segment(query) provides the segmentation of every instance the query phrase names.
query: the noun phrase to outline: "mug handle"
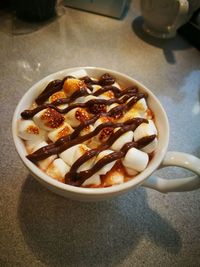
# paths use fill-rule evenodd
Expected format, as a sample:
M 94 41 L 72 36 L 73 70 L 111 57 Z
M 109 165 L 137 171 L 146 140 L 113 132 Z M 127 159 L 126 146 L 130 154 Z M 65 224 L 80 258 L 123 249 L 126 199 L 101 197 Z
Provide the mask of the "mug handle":
M 189 12 L 189 4 L 187 0 L 179 0 L 177 1 L 179 6 L 178 13 L 174 22 L 172 25 L 168 26 L 168 31 L 170 32 L 175 31 L 181 26 L 183 25 L 186 20 L 187 16 Z
M 167 152 L 161 165 L 159 168 L 162 168 L 168 166 L 176 166 L 184 168 L 189 170 L 197 174 L 197 175 L 191 177 L 175 179 L 169 180 L 157 177 L 158 176 L 150 176 L 142 185 L 142 186 L 157 190 L 158 191 L 163 193 L 174 192 L 178 192 L 191 191 L 200 188 L 200 159 L 192 155 L 186 153 L 178 152 Z

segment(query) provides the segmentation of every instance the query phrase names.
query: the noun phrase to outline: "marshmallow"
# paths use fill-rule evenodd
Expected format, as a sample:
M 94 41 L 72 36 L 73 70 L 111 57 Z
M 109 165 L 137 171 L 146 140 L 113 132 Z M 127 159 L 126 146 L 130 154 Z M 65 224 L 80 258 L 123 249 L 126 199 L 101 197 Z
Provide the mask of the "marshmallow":
M 146 112 L 148 108 L 147 105 L 145 98 L 142 98 L 136 102 L 133 106 L 133 108 L 138 110 L 140 112 Z
M 96 128 L 100 125 L 104 123 L 109 122 L 111 121 L 109 117 L 100 117 L 100 118 L 96 120 L 94 124 L 94 128 Z
M 156 137 L 153 141 L 146 146 L 141 149 L 143 152 L 148 153 L 152 153 L 154 150 L 155 152 L 155 150 L 157 146 L 158 142 L 157 138 Z
M 158 133 L 157 129 L 153 121 L 154 120 L 148 120 L 149 122 L 150 127 L 151 126 L 153 130 L 155 135 L 159 134 Z
M 123 134 L 112 144 L 111 149 L 112 149 L 116 151 L 120 151 L 124 144 L 125 145 L 127 143 L 132 141 L 133 139 L 133 133 L 132 131 L 128 131 Z
M 100 100 L 101 99 L 105 99 L 108 100 L 115 97 L 113 92 L 110 90 L 108 91 L 107 91 L 98 96 Z
M 112 104 L 107 107 L 107 111 L 109 111 L 115 107 L 119 105 L 116 103 L 114 103 Z
M 63 87 L 64 92 L 68 95 L 66 96 L 71 96 L 74 92 L 80 89 L 80 88 L 85 86 L 84 81 L 77 79 L 73 78 L 69 78 L 65 80 Z
M 51 103 L 59 99 L 66 98 L 66 95 L 64 91 L 59 91 L 57 92 L 56 92 L 49 97 L 49 102 Z
M 99 175 L 94 174 L 94 175 L 87 179 L 87 181 L 86 179 L 82 185 L 83 186 L 89 186 L 94 185 L 92 186 L 97 186 L 101 184 L 101 180 Z
M 81 136 L 88 134 L 94 130 L 94 127 L 91 125 L 86 126 L 80 133 L 80 137 Z
M 60 138 L 66 136 L 70 134 L 74 131 L 73 129 L 68 123 L 64 122 L 62 126 L 58 128 L 53 131 L 49 132 L 48 137 L 52 142 L 54 142 L 58 140 Z
M 80 144 L 78 148 L 78 150 L 77 148 L 74 154 L 74 162 L 80 158 L 82 156 L 88 151 L 90 150 L 86 145 L 82 144 Z M 79 172 L 81 171 L 85 171 L 92 168 L 92 167 L 94 163 L 95 157 L 94 157 L 90 159 L 81 165 L 80 166 L 77 171 Z
M 72 166 L 74 162 L 87 152 L 89 150 L 90 150 L 87 146 L 83 144 L 78 144 L 80 145 L 76 145 L 66 150 L 59 155 L 68 165 Z M 94 160 L 94 157 L 93 157 L 79 167 L 78 169 L 79 173 L 80 171 L 84 171 L 90 169 L 93 164 Z
M 92 95 L 87 95 L 89 96 L 83 96 L 78 98 L 73 102 L 76 103 L 85 103 L 89 101 L 90 100 L 99 99 L 97 97 Z
M 89 75 L 87 73 L 84 69 L 81 69 L 79 70 L 68 73 L 68 76 L 72 76 L 77 78 L 81 78 Z
M 59 99 L 66 98 L 66 94 L 62 91 L 59 91 L 53 94 L 49 97 L 49 103 L 51 103 Z M 57 106 L 61 109 L 67 108 L 68 106 L 68 104 L 62 104 Z
M 121 87 L 115 80 L 114 84 L 111 85 L 114 86 L 120 89 L 121 89 Z
M 41 170 L 45 171 L 48 167 L 53 161 L 57 156 L 55 155 L 51 155 L 53 156 L 50 156 L 47 158 L 43 160 L 38 161 L 37 164 L 38 166 Z M 43 147 L 48 145 L 48 143 L 44 141 L 40 143 L 36 146 L 35 145 L 34 151 L 35 151 Z
M 85 109 L 81 108 L 75 108 L 71 110 L 65 115 L 65 121 L 69 123 L 72 127 L 76 127 L 82 122 L 89 119 L 90 118 L 89 114 Z
M 128 120 L 130 120 L 134 118 L 138 118 L 141 117 L 140 113 L 136 110 L 134 109 L 133 109 L 129 110 L 130 111 L 124 113 L 123 116 L 118 119 L 117 118 L 117 122 L 121 122 L 120 123 L 124 122 Z
M 114 93 L 110 90 L 108 91 L 107 91 L 98 96 L 98 99 L 106 99 L 107 100 L 111 98 L 114 98 Z M 96 85 L 91 86 L 93 87 L 93 92 L 95 92 L 99 90 L 99 89 L 103 87 L 100 87 L 102 86 Z
M 45 138 L 45 132 L 38 127 L 32 120 L 20 120 L 18 123 L 18 136 L 22 138 L 24 140 L 34 140 L 32 141 L 40 140 L 44 140 Z
M 95 138 L 97 142 L 101 142 L 101 143 L 106 141 L 110 136 L 113 132 L 113 128 L 109 127 L 106 127 L 102 129 L 95 137 Z M 107 117 L 102 117 L 97 120 L 96 121 L 94 124 L 94 128 L 96 128 L 100 125 L 104 123 L 112 121 Z
M 125 166 L 126 173 L 130 176 L 136 176 L 138 173 L 136 170 L 126 167 Z
M 38 127 L 43 129 L 47 131 L 50 131 L 55 129 L 59 127 L 63 124 L 64 120 L 64 116 L 55 110 L 51 108 L 47 108 L 43 110 L 42 110 L 35 115 L 34 115 L 33 119 L 36 124 Z
M 44 140 L 40 139 L 36 141 L 34 140 L 29 140 L 25 141 L 25 146 L 28 154 L 33 153 L 33 151 L 37 150 L 35 148 Z
M 69 172 L 70 168 L 61 158 L 58 158 L 54 160 L 48 167 L 46 171 L 48 175 L 59 181 L 64 182 L 64 178 L 66 173 Z
M 132 169 L 139 172 L 143 171 L 147 166 L 149 159 L 148 154 L 141 151 L 135 148 L 130 148 L 132 149 L 129 149 L 124 158 L 122 161 L 123 165 L 128 168 Z
M 101 175 L 105 175 L 107 172 L 111 170 L 114 165 L 116 161 L 117 160 L 113 161 L 107 164 L 100 169 L 97 173 L 97 174 Z M 111 150 L 105 150 L 101 152 L 100 152 L 96 158 L 95 162 L 93 163 L 95 164 L 101 159 L 110 154 L 114 152 Z
M 150 123 L 143 123 L 141 124 L 135 129 L 134 134 L 134 141 L 137 141 L 142 138 L 148 136 L 152 135 L 157 134 L 157 131 L 155 126 L 152 120 L 147 121 Z
M 109 186 L 115 185 L 118 184 L 122 184 L 124 181 L 124 175 L 122 171 L 118 170 L 113 170 L 109 172 L 103 177 L 103 185 L 104 187 Z
M 99 90 L 101 87 L 100 85 L 92 85 L 93 91 L 93 93 Z
M 66 163 L 71 166 L 72 166 L 72 165 L 74 161 L 74 155 L 76 150 L 79 146 L 80 145 L 76 145 L 74 146 L 73 146 L 67 149 L 66 150 L 59 154 L 59 157 L 63 159 L 65 163 Z

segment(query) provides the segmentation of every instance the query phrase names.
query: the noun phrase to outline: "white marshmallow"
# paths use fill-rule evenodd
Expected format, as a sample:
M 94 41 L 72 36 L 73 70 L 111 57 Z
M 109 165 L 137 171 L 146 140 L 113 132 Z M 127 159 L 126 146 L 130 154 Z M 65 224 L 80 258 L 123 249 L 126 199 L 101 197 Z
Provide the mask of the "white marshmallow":
M 133 108 L 138 110 L 140 112 L 146 112 L 148 108 L 147 105 L 145 98 L 142 98 L 136 102 L 133 106 Z
M 117 160 L 113 161 L 112 162 L 107 164 L 99 170 L 96 174 L 103 175 L 104 175 L 109 171 L 111 170 L 114 165 L 116 161 Z M 96 159 L 94 163 L 94 164 L 98 162 L 99 160 L 112 153 L 114 152 L 111 150 L 105 150 L 101 152 L 100 152 L 96 158 Z
M 100 118 L 96 120 L 94 124 L 94 128 L 96 128 L 100 125 L 107 122 L 112 121 L 107 117 L 100 117 Z
M 60 114 L 60 113 L 55 110 L 50 108 L 45 108 L 47 109 L 42 110 L 35 115 L 34 115 L 33 119 L 37 126 L 47 131 L 50 131 L 60 127 L 63 124 L 64 120 L 64 116 Z
M 64 122 L 62 126 L 58 128 L 57 129 L 50 132 L 49 131 L 48 138 L 53 142 L 54 142 L 58 140 L 60 138 L 66 136 L 70 134 L 74 131 L 73 129 L 68 123 Z
M 148 154 L 145 153 L 135 148 L 130 148 L 132 149 L 129 149 L 124 158 L 122 161 L 122 162 L 124 166 L 139 172 L 143 171 L 147 166 L 149 159 Z
M 19 120 L 18 125 L 18 136 L 22 138 L 24 140 L 34 140 L 32 141 L 40 140 L 44 140 L 45 138 L 45 132 L 38 127 L 32 120 Z
M 86 145 L 82 144 L 80 144 L 78 148 L 76 150 L 74 154 L 74 162 L 80 158 L 82 156 L 88 151 L 90 150 Z M 92 167 L 94 163 L 95 157 L 94 157 L 90 159 L 81 165 L 77 170 L 78 172 L 87 170 L 91 168 L 92 168 Z
M 46 171 L 48 175 L 59 181 L 63 182 L 63 180 L 65 176 L 66 173 L 69 172 L 70 168 L 69 165 L 68 165 L 60 158 L 58 158 L 54 160 L 48 167 Z
M 66 162 L 69 165 L 71 166 L 73 164 L 74 160 L 74 155 L 79 146 L 80 145 L 77 145 L 73 146 L 59 154 L 59 157 L 63 159 L 65 163 Z
M 112 170 L 114 171 L 109 172 L 103 180 L 103 186 L 110 186 L 118 184 L 122 184 L 124 181 L 124 174 L 121 172 L 117 170 Z
M 114 98 L 114 93 L 110 90 L 108 91 L 107 91 L 98 96 L 98 99 L 106 99 L 107 100 L 111 98 Z M 101 87 L 102 86 L 96 85 L 91 86 L 93 87 L 93 92 L 94 92 L 98 91 Z
M 94 129 L 95 128 L 91 125 L 89 125 L 83 129 L 80 133 L 80 137 L 81 136 L 85 135 L 93 131 Z
M 67 74 L 68 76 L 72 76 L 76 78 L 81 78 L 89 75 L 87 73 L 84 69 L 79 69 L 81 70 L 74 71 Z
M 97 97 L 92 95 L 87 95 L 89 96 L 82 96 L 75 99 L 74 103 L 84 103 L 88 101 L 93 99 L 97 99 Z M 88 93 L 90 93 L 92 92 L 88 89 L 87 88 Z
M 148 120 L 149 122 L 150 127 L 151 126 L 153 130 L 155 135 L 159 134 L 158 133 L 157 129 L 154 122 L 152 121 L 154 120 Z
M 93 185 L 97 186 L 101 184 L 101 180 L 99 175 L 94 174 L 94 175 L 89 178 L 83 182 L 85 183 L 82 184 L 82 186 L 86 186 Z
M 71 110 L 65 115 L 65 121 L 69 123 L 72 127 L 76 127 L 82 122 L 89 119 L 90 118 L 88 112 L 82 108 L 75 108 Z
M 132 141 L 133 139 L 133 131 L 129 131 L 123 134 L 112 144 L 111 149 L 112 149 L 116 151 L 120 151 L 120 150 L 123 146 L 124 145 L 127 143 Z
M 93 91 L 94 92 L 98 91 L 101 87 L 100 85 L 92 85 Z
M 34 141 L 36 140 L 29 140 L 25 141 L 25 143 L 26 149 L 28 154 L 33 153 L 34 150 L 35 152 L 35 148 L 44 140 L 41 139 L 39 140 Z
M 153 122 L 154 121 L 149 120 L 149 123 L 143 123 L 138 126 L 135 130 L 134 133 L 134 141 L 137 141 L 142 138 L 148 136 L 152 135 L 157 134 L 157 131 L 155 126 Z
M 158 142 L 157 138 L 156 137 L 153 141 L 146 146 L 141 149 L 143 152 L 148 153 L 152 153 L 154 150 L 155 152 L 155 150 L 157 146 Z
M 118 106 L 118 104 L 116 103 L 114 103 L 112 104 L 107 107 L 107 111 L 109 111 L 114 108 Z
M 120 85 L 116 82 L 113 84 L 111 85 L 114 86 L 120 89 L 121 89 Z
M 82 144 L 78 144 L 66 150 L 59 155 L 68 165 L 72 166 L 74 162 L 87 152 L 89 150 L 90 150 L 86 145 Z M 87 170 L 91 168 L 94 162 L 95 158 L 94 157 L 92 158 L 83 164 L 78 168 L 78 172 Z
M 138 173 L 139 172 L 135 170 L 130 168 L 125 167 L 126 171 L 126 173 L 130 176 L 136 176 Z
M 48 167 L 53 161 L 57 156 L 55 155 L 51 155 L 53 156 L 50 156 L 47 158 L 43 160 L 38 161 L 37 164 L 38 166 L 41 170 L 45 171 Z M 34 151 L 35 151 L 43 147 L 48 145 L 48 143 L 44 141 L 40 143 L 36 146 L 35 145 Z

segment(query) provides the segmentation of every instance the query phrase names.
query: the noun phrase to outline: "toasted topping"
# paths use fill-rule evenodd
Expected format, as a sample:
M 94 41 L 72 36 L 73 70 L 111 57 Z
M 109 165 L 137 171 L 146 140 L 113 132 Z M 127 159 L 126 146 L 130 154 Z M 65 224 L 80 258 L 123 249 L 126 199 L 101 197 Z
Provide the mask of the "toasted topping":
M 68 96 L 72 95 L 73 93 L 82 87 L 84 87 L 85 86 L 84 81 L 78 79 L 72 78 L 68 78 L 64 83 L 63 88 L 65 92 Z
M 27 132 L 28 133 L 36 135 L 39 135 L 39 128 L 36 126 L 34 126 L 30 125 L 29 127 L 28 125 Z
M 81 122 L 82 122 L 89 119 L 90 118 L 89 114 L 86 110 L 79 108 L 78 110 L 77 108 L 75 115 L 76 119 L 80 121 Z
M 49 101 L 51 103 L 59 99 L 66 98 L 66 94 L 62 91 L 58 91 L 60 92 L 57 92 L 50 96 Z
M 41 120 L 45 121 L 45 125 L 48 127 L 52 128 L 53 129 L 57 128 L 62 125 L 62 124 L 64 121 L 64 116 L 60 114 L 60 113 L 55 110 L 51 108 L 47 108 L 45 112 L 41 115 Z
M 100 132 L 99 137 L 99 141 L 104 142 L 107 140 L 114 131 L 114 129 L 109 127 L 107 128 L 105 128 Z

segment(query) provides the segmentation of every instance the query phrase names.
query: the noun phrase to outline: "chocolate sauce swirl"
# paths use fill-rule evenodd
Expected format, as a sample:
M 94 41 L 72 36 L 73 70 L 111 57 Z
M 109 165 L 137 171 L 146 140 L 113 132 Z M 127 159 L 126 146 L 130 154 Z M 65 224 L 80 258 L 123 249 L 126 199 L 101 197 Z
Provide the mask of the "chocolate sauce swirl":
M 39 112 L 44 109 L 49 108 L 55 109 L 58 112 L 62 114 L 66 114 L 67 113 L 73 109 L 78 108 L 88 108 L 90 112 L 95 113 L 93 114 L 98 113 L 94 107 L 96 104 L 96 106 L 101 105 L 106 105 L 104 106 L 110 105 L 114 103 L 122 104 L 117 107 L 110 110 L 107 114 L 107 116 L 111 116 L 116 113 L 122 110 L 126 110 L 128 109 L 141 98 L 145 97 L 146 96 L 142 93 L 134 94 L 136 93 L 128 93 L 130 94 L 126 95 L 121 99 L 116 98 L 112 98 L 108 100 L 104 99 L 93 99 L 88 101 L 84 103 L 76 103 L 72 104 L 66 108 L 65 109 L 61 109 L 56 106 L 58 105 L 68 103 L 72 100 L 68 98 L 59 99 L 57 100 L 52 103 L 47 103 L 39 106 L 34 109 L 30 110 L 24 110 L 21 114 L 22 118 L 25 119 L 29 119 L 31 118 Z M 133 98 L 134 99 L 130 100 L 128 104 L 124 104 L 129 98 Z M 82 90 L 83 93 L 86 92 Z
M 71 169 L 65 176 L 65 183 L 75 186 L 81 186 L 83 182 L 89 178 L 101 169 L 106 165 L 114 161 L 119 160 L 123 158 L 130 148 L 134 147 L 138 149 L 140 149 L 147 145 L 151 142 L 156 138 L 156 135 L 152 135 L 141 139 L 136 142 L 131 142 L 127 143 L 122 147 L 121 151 L 110 153 L 111 154 L 105 156 L 101 159 L 90 169 L 85 171 L 77 172 L 78 167 L 88 160 L 94 156 L 95 156 L 103 150 L 107 148 L 103 147 L 98 150 L 99 149 L 94 149 L 87 152 L 81 157 L 72 165 Z
M 79 128 L 77 132 L 76 133 L 76 130 L 71 134 L 58 140 L 54 143 L 43 147 L 39 149 L 31 154 L 27 155 L 27 158 L 31 161 L 35 163 L 40 160 L 42 160 L 52 155 L 59 154 L 73 146 L 80 144 L 98 134 L 103 128 L 110 127 L 116 128 L 120 127 L 122 128 L 110 137 L 107 141 L 111 145 L 120 136 L 127 131 L 136 129 L 141 123 L 147 123 L 149 122 L 145 119 L 141 118 L 134 118 L 136 119 L 129 120 L 123 123 L 120 123 L 106 122 L 100 125 L 93 131 L 85 135 L 77 137 L 77 133 L 78 131 L 79 133 L 81 127 Z
M 56 79 L 58 80 L 54 80 L 48 83 L 48 84 L 44 90 L 42 92 L 36 99 L 35 102 L 39 105 L 43 104 L 52 94 L 57 92 L 61 90 L 62 90 L 63 85 L 66 79 L 67 80 L 69 78 L 75 78 L 72 76 L 68 76 L 64 77 L 62 80 Z

